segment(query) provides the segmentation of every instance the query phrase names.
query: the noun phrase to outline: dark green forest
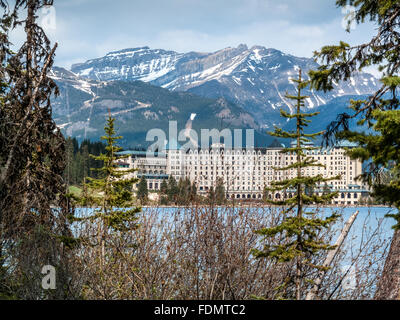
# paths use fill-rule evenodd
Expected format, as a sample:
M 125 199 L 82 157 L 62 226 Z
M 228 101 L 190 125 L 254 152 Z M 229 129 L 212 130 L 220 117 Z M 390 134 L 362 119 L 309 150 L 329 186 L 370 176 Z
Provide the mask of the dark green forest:
M 96 160 L 90 155 L 97 156 L 105 152 L 105 144 L 102 142 L 92 142 L 89 140 L 85 140 L 79 143 L 77 139 L 70 137 L 66 139 L 66 155 L 67 163 L 64 175 L 65 180 L 68 185 L 82 186 L 83 182 L 86 177 L 99 178 L 100 173 L 96 170 L 91 170 L 101 168 L 103 164 L 100 161 Z

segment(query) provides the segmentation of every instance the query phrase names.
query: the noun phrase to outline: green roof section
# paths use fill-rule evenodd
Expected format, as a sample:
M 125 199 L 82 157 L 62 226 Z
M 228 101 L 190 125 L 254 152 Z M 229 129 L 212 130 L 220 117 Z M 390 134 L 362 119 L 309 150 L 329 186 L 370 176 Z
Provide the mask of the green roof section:
M 165 156 L 165 153 L 154 152 L 148 151 L 128 150 L 125 150 L 127 151 L 123 151 L 116 153 L 119 155 L 125 156 L 126 155 L 141 156 L 145 157 L 149 155 L 153 155 L 156 157 L 161 157 Z

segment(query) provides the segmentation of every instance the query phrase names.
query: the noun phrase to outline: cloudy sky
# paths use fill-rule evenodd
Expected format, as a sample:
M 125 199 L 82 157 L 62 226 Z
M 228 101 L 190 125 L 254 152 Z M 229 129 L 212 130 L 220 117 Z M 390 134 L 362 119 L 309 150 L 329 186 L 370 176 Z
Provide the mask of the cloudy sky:
M 52 40 L 60 42 L 55 64 L 69 68 L 71 64 L 102 56 L 109 52 L 125 48 L 144 46 L 174 50 L 180 52 L 194 51 L 211 52 L 226 47 L 233 47 L 243 43 L 250 47 L 257 44 L 278 49 L 297 56 L 311 57 L 313 51 L 326 44 L 332 44 L 342 40 L 355 44 L 368 40 L 374 32 L 374 27 L 370 24 L 357 26 L 350 34 L 345 31 L 342 25 L 344 14 L 335 5 L 335 0 L 215 0 L 55 0 L 55 20 L 49 19 L 49 14 L 45 13 L 43 20 L 49 26 L 48 31 Z

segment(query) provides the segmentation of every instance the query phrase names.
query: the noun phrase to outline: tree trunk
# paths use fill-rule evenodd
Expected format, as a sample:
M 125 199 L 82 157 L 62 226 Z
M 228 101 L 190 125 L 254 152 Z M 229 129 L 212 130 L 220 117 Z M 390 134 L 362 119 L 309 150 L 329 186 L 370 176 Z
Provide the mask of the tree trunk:
M 296 150 L 297 156 L 297 161 L 298 165 L 297 170 L 297 178 L 302 179 L 301 162 L 302 160 L 300 148 L 301 148 L 301 130 L 300 132 L 301 126 L 300 119 L 298 116 L 297 121 L 297 152 Z M 301 255 L 297 257 L 296 270 L 296 300 L 301 300 L 302 270 L 302 257 Z M 300 227 L 302 216 L 302 187 L 301 183 L 298 183 L 297 188 L 297 221 L 299 229 L 302 227 Z M 304 251 L 301 245 L 302 241 L 302 237 L 300 233 L 297 237 L 298 247 L 299 251 Z M 297 114 L 300 114 L 301 110 L 300 99 L 297 103 Z M 299 71 L 299 81 L 302 81 L 301 74 L 301 68 Z M 298 93 L 298 98 L 299 100 L 301 96 L 301 92 L 299 88 Z
M 335 257 L 340 250 L 342 245 L 348 234 L 353 224 L 359 213 L 358 209 L 348 220 L 345 225 L 342 231 L 335 244 L 335 249 L 329 252 L 323 264 L 323 267 L 330 267 Z M 311 290 L 306 296 L 306 300 L 314 300 L 316 297 L 320 288 L 323 279 L 327 271 L 323 270 L 319 272 L 319 275 L 314 283 L 314 287 Z
M 400 300 L 400 230 L 396 230 L 393 236 L 390 249 L 385 263 L 384 269 L 381 276 L 374 299 L 377 300 Z

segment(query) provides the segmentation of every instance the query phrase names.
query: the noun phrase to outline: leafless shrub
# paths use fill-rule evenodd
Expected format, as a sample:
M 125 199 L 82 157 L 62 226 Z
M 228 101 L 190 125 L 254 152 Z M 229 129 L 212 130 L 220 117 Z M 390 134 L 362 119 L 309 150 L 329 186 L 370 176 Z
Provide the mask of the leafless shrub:
M 378 217 L 373 215 L 370 208 L 367 213 L 361 214 L 358 218 L 358 227 L 352 229 L 343 246 L 334 261 L 332 267 L 329 271 L 325 280 L 323 289 L 320 293 L 320 299 L 326 299 L 366 300 L 373 299 L 378 281 L 384 266 L 391 240 L 384 225 L 389 222 L 383 217 Z M 337 227 L 344 225 L 342 220 Z
M 293 297 L 295 284 L 288 282 L 294 271 L 294 265 L 290 263 L 280 263 L 267 259 L 256 259 L 252 254 L 252 249 L 264 245 L 254 231 L 269 225 L 275 225 L 283 218 L 279 208 L 259 206 L 233 207 L 220 207 L 196 206 L 184 208 L 147 208 L 140 215 L 140 228 L 134 232 L 108 234 L 107 260 L 102 268 L 100 268 L 98 247 L 94 241 L 90 246 L 89 241 L 83 242 L 78 254 L 80 265 L 80 279 L 83 290 L 83 297 L 91 299 L 209 299 L 235 299 L 242 300 L 255 298 L 274 299 Z M 383 233 L 382 221 L 373 227 L 369 227 L 372 214 L 361 218 L 365 220 L 362 234 L 358 238 L 354 233 L 348 238 L 325 278 L 319 295 L 319 299 L 372 299 L 378 276 L 383 266 L 388 244 Z M 98 227 L 93 223 L 78 224 L 74 233 L 89 240 L 91 234 L 95 234 Z M 334 242 L 344 223 L 340 221 L 330 230 L 322 232 L 320 236 Z M 355 267 L 355 286 L 349 288 L 345 286 L 346 274 L 345 265 Z M 310 288 L 317 274 L 311 267 L 308 276 Z M 312 263 L 320 263 L 325 257 L 320 256 L 313 258 Z M 278 243 L 287 239 L 272 239 Z

